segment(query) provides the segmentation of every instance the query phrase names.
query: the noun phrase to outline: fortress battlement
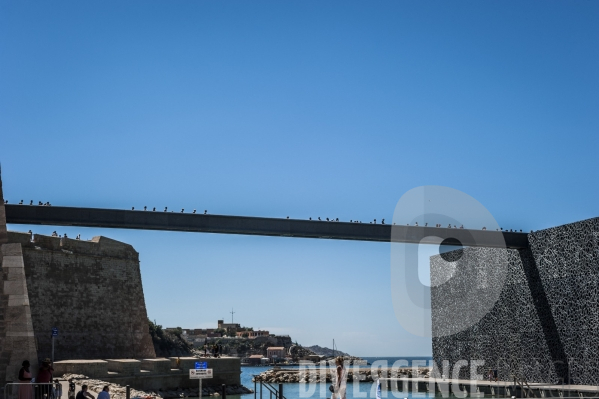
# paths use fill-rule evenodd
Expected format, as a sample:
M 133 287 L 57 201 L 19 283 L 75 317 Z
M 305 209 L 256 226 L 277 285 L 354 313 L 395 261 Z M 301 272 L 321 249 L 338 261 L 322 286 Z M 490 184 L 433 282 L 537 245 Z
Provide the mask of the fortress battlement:
M 79 240 L 70 238 L 50 236 L 38 234 L 33 234 L 33 241 L 31 233 L 8 231 L 8 242 L 21 244 L 22 248 L 30 248 L 54 251 L 60 251 L 67 254 L 71 252 L 74 254 L 135 260 L 138 261 L 139 255 L 131 245 L 103 236 L 98 236 L 94 237 L 90 240 Z

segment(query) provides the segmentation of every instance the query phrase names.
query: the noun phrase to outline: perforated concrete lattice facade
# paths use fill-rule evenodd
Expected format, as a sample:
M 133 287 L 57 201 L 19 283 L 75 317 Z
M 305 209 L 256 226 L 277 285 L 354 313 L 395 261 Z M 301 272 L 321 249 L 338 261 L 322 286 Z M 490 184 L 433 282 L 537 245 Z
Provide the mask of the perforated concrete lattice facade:
M 599 385 L 599 217 L 529 234 L 530 248 L 521 250 L 482 248 L 468 248 L 445 255 L 448 262 L 437 256 L 431 258 L 431 296 L 433 339 L 433 357 L 440 368 L 444 359 L 453 365 L 459 360 L 485 360 L 485 365 L 478 370 L 485 376 L 488 369 L 496 369 L 500 380 L 513 380 L 514 374 L 531 382 L 557 383 L 561 379 L 579 384 Z M 502 262 L 507 265 L 507 273 L 499 299 L 493 308 L 477 323 L 457 333 L 459 318 L 444 311 L 444 303 L 463 300 L 462 290 L 477 289 L 484 291 L 484 284 L 501 284 L 486 277 L 496 275 L 493 271 Z M 445 284 L 435 285 L 435 281 L 445 281 L 447 273 L 452 273 L 452 290 Z M 478 304 L 463 302 L 462 312 L 473 312 Z M 460 370 L 461 378 L 471 378 L 469 366 Z M 459 279 L 469 275 L 469 279 Z

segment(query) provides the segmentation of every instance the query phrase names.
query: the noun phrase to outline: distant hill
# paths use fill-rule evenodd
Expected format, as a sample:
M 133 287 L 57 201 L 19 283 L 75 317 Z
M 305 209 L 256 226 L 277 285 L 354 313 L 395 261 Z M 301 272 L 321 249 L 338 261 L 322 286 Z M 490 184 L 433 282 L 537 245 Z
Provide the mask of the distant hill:
M 346 353 L 345 353 L 338 350 L 333 351 L 333 350 L 325 347 L 321 347 L 317 345 L 313 346 L 306 347 L 304 348 L 308 349 L 318 355 L 329 357 L 333 356 L 345 356 L 349 357 L 352 356 Z

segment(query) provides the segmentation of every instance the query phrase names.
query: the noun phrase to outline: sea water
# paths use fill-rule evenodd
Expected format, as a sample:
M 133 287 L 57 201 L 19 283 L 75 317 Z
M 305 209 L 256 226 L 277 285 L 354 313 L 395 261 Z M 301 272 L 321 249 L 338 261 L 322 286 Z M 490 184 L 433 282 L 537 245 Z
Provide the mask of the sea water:
M 330 398 L 331 394 L 328 389 L 329 383 L 304 384 L 296 383 L 283 383 L 283 394 L 286 399 L 321 399 Z M 347 382 L 346 399 L 363 399 L 376 397 L 376 383 L 370 382 Z M 428 367 L 431 357 L 363 357 L 370 364 L 358 366 L 361 368 L 369 368 L 376 361 L 382 362 L 387 361 L 386 367 L 392 367 L 395 362 L 399 360 L 403 360 L 407 363 L 401 367 L 412 366 L 414 361 L 422 367 Z M 253 376 L 261 373 L 272 368 L 270 367 L 242 367 L 241 382 L 246 388 L 254 389 Z M 411 392 L 405 394 L 395 393 L 400 395 L 398 398 L 418 399 L 416 398 L 433 398 L 434 395 L 424 392 Z M 228 395 L 227 398 L 236 399 L 248 399 L 253 398 L 254 393 L 245 395 Z M 382 399 L 395 399 L 396 397 L 391 392 L 381 391 Z M 264 388 L 262 399 L 271 399 L 270 393 Z M 311 385 L 315 385 L 315 391 L 310 395 L 305 391 L 310 391 Z M 296 368 L 300 366 L 282 366 L 282 368 Z M 258 383 L 258 392 L 255 398 L 260 399 Z M 272 384 L 277 390 L 279 384 Z

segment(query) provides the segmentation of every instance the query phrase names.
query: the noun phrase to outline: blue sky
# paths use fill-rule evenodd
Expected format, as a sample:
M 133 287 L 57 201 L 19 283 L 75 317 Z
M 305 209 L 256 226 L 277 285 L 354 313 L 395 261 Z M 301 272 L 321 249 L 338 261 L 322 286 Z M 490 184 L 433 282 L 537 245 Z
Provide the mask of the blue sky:
M 305 218 L 317 216 L 364 220 L 391 218 L 398 199 L 407 191 L 421 185 L 443 185 L 460 190 L 479 200 L 502 226 L 530 231 L 598 216 L 599 3 L 590 1 L 553 2 L 345 2 L 179 1 L 80 2 L 0 1 L 0 148 L 5 196 L 10 202 L 40 200 L 59 205 L 122 208 L 149 206 L 205 210 L 220 214 Z M 430 340 L 409 335 L 396 321 L 391 301 L 389 244 L 137 231 L 58 228 L 59 232 L 88 238 L 101 234 L 130 243 L 139 251 L 149 317 L 166 326 L 210 326 L 234 307 L 240 324 L 291 334 L 299 343 L 329 345 L 334 337 L 339 349 L 361 356 L 431 354 Z M 55 227 L 34 227 L 36 233 L 50 233 Z M 15 230 L 28 230 L 30 226 L 9 226 Z

